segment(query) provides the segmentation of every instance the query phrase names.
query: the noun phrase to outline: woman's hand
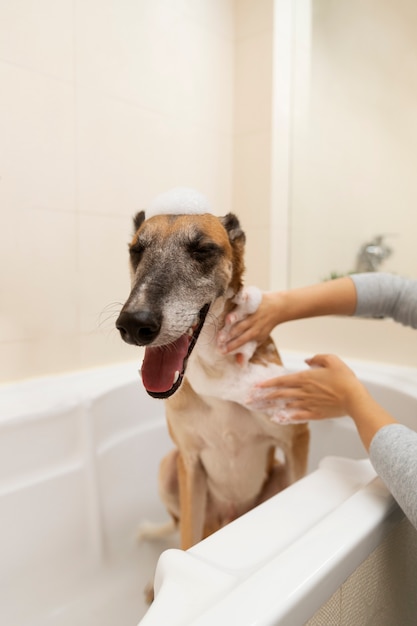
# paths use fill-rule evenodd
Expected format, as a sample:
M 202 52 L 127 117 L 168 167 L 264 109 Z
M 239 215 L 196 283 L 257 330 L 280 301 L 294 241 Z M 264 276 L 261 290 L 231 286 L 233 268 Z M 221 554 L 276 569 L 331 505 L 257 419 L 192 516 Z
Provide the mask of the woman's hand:
M 351 414 L 353 400 L 368 393 L 354 373 L 344 362 L 334 355 L 318 355 L 305 361 L 311 369 L 269 380 L 258 384 L 254 390 L 255 403 L 257 408 L 261 408 L 263 400 L 269 403 L 273 400 L 284 400 L 287 409 L 291 410 L 292 415 L 295 420 L 317 420 Z
M 302 319 L 326 315 L 352 315 L 355 311 L 357 299 L 355 286 L 351 278 L 345 277 L 339 279 L 323 282 L 316 285 L 275 292 L 264 292 L 259 307 L 256 312 L 237 322 L 226 332 L 220 331 L 218 338 L 218 350 L 223 354 L 235 352 L 244 344 L 251 341 L 255 341 L 259 344 L 266 340 L 275 326 L 293 320 Z
M 333 355 L 317 355 L 305 361 L 311 369 L 293 374 L 283 376 L 263 382 L 252 388 L 253 400 L 253 407 L 262 411 L 262 402 L 269 408 L 274 400 L 285 401 L 285 408 L 291 411 L 291 417 L 294 421 L 317 420 L 349 415 L 354 421 L 365 448 L 368 450 L 374 436 L 379 429 L 389 424 L 398 423 L 382 406 L 377 403 L 351 369 L 340 359 Z M 249 396 L 249 407 L 251 401 Z
M 244 319 L 233 324 L 227 332 L 228 333 L 220 332 L 218 338 L 218 345 L 219 351 L 223 354 L 237 351 L 243 345 L 251 341 L 255 341 L 260 344 L 267 339 L 273 329 L 280 321 L 279 317 L 281 308 L 280 303 L 281 297 L 281 293 L 264 292 L 259 307 L 253 314 L 247 315 Z

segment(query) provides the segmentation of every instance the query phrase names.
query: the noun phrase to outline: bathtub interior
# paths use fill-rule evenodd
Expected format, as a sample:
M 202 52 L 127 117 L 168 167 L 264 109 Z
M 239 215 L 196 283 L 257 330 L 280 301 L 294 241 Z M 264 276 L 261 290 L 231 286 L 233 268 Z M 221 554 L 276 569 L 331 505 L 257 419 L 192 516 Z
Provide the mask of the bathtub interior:
M 143 520 L 166 521 L 166 513 L 157 494 L 157 472 L 160 459 L 172 445 L 167 432 L 162 404 L 149 398 L 143 391 L 134 365 L 36 381 L 5 387 L 0 392 L 0 551 L 0 624 L 49 626 L 136 624 L 147 608 L 143 596 L 143 590 L 152 577 L 159 554 L 165 549 L 177 545 L 176 537 L 150 544 L 137 542 L 137 526 Z
M 2 556 L 0 564 L 0 623 L 16 626 L 93 626 L 136 625 L 147 610 L 142 591 L 152 578 L 159 555 L 165 549 L 177 546 L 178 537 L 152 542 L 137 542 L 137 527 L 144 520 L 163 522 L 168 519 L 157 493 L 157 473 L 160 460 L 172 446 L 166 427 L 162 403 L 147 396 L 139 381 L 135 364 L 129 363 L 120 366 L 7 386 L 0 390 L 0 548 Z M 360 459 L 366 456 L 353 425 L 348 418 L 313 424 L 309 471 L 313 471 L 324 456 L 333 455 Z M 400 401 L 403 421 L 414 428 L 416 400 L 407 394 L 392 389 L 388 391 L 369 375 L 369 385 L 377 397 L 390 410 L 397 410 Z

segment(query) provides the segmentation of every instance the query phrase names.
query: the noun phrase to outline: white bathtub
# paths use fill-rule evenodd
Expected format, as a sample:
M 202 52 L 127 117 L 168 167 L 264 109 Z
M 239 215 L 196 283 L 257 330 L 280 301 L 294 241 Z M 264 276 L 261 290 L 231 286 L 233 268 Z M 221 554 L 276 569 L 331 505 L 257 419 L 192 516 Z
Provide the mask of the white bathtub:
M 0 386 L 0 625 L 19 626 L 135 626 L 142 619 L 143 626 L 207 625 L 229 623 L 242 625 L 303 624 L 364 559 L 403 516 L 371 467 L 349 418 L 313 424 L 309 476 L 186 552 L 175 549 L 176 539 L 149 544 L 136 542 L 136 529 L 142 520 L 164 521 L 168 518 L 157 494 L 157 471 L 160 459 L 171 446 L 165 425 L 162 403 L 145 395 L 137 372 L 137 363 Z M 350 362 L 377 398 L 406 425 L 417 427 L 417 369 L 393 368 Z M 156 578 L 157 597 L 147 615 L 142 590 L 152 577 L 159 557 Z M 301 355 L 283 354 L 286 366 L 296 369 L 302 366 Z

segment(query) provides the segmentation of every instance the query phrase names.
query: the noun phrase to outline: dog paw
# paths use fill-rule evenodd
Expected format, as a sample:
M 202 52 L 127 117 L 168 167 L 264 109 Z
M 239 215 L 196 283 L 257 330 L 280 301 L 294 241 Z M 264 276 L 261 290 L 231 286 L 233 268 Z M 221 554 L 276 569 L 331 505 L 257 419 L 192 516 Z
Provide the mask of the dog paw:
M 153 583 L 148 583 L 145 588 L 144 591 L 144 595 L 146 604 L 151 605 L 154 600 L 154 588 Z
M 174 533 L 177 527 L 175 521 L 172 519 L 165 523 L 156 523 L 148 521 L 143 521 L 140 525 L 137 532 L 137 537 L 138 541 L 151 540 L 155 540 L 166 537 Z

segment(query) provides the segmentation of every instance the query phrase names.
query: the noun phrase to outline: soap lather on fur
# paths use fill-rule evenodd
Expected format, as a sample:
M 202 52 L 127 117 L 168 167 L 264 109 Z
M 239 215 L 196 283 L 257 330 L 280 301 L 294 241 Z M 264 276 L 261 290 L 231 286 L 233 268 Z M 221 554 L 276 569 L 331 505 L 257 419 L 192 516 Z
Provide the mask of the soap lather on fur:
M 292 411 L 286 407 L 285 401 L 278 402 L 275 400 L 267 401 L 264 396 L 271 390 L 256 387 L 256 383 L 290 373 L 287 369 L 272 362 L 261 365 L 250 361 L 257 347 L 257 341 L 250 341 L 239 348 L 235 356 L 236 362 L 241 368 L 231 367 L 225 371 L 220 384 L 217 380 L 216 396 L 224 399 L 234 401 L 256 410 L 261 410 L 269 415 L 272 421 L 280 424 L 297 423 L 292 418 Z M 236 303 L 236 307 L 226 318 L 224 328 L 218 333 L 217 342 L 219 351 L 228 340 L 230 330 L 235 323 L 242 320 L 247 316 L 255 312 L 259 306 L 262 298 L 262 291 L 255 286 L 243 287 L 232 300 Z

